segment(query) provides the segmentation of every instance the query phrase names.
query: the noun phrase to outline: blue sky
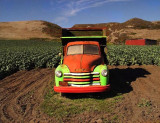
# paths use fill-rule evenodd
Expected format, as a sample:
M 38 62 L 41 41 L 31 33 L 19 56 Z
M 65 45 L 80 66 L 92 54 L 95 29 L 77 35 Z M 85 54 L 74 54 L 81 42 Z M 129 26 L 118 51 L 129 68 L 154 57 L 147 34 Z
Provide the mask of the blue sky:
M 59 25 L 63 27 L 70 27 L 74 25 L 75 24 L 104 23 L 111 22 L 123 22 L 129 19 L 136 17 L 141 18 L 145 20 L 154 21 L 160 20 L 160 0 L 0 0 L 0 22 L 13 21 L 34 20 L 43 20 L 58 24 Z

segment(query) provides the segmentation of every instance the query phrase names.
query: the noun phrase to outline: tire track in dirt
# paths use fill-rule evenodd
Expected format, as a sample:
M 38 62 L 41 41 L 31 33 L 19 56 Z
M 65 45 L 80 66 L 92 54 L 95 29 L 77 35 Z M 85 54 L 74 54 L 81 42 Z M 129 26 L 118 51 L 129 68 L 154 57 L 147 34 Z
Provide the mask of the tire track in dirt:
M 24 72 L 23 70 L 21 73 L 21 71 L 17 73 L 18 75 L 19 76 L 13 75 L 13 77 L 17 77 L 17 79 L 13 79 L 12 77 L 9 77 L 3 80 L 2 79 L 1 88 L 5 89 L 1 92 L 1 99 L 0 97 L 1 102 L 0 104 L 1 106 L 0 119 L 5 122 L 13 122 L 20 121 L 24 122 L 26 118 L 28 121 L 27 117 L 30 118 L 30 116 L 38 101 L 42 100 L 43 98 L 44 90 L 53 79 L 53 70 L 49 69 L 41 69 L 37 70 L 33 70 Z M 7 80 L 6 84 L 5 86 L 5 82 Z M 11 79 L 10 83 L 9 80 L 9 79 Z
M 83 113 L 78 115 L 71 116 L 67 121 L 68 122 L 72 121 L 77 122 L 83 122 L 78 119 L 83 119 L 84 122 L 93 121 L 102 117 L 102 115 L 105 120 L 114 115 L 118 115 L 118 121 L 123 122 L 156 122 L 160 121 L 160 78 L 160 67 L 154 66 L 129 66 L 131 67 L 123 66 L 110 66 L 110 81 L 112 85 L 112 89 L 114 93 L 120 93 L 123 95 L 124 99 L 116 104 L 116 108 L 112 114 L 106 114 L 99 112 L 100 113 L 93 112 L 89 114 L 84 115 Z M 43 97 L 46 89 L 50 83 L 54 78 L 54 69 L 35 69 L 30 71 L 20 71 L 0 81 L 0 122 L 8 122 L 6 123 L 13 122 L 52 122 L 56 120 L 52 117 L 50 117 L 40 111 L 39 107 L 41 102 L 43 101 Z M 140 106 L 138 106 L 142 103 L 145 103 Z M 145 102 L 142 102 L 143 98 Z
M 22 72 L 17 72 L 17 75 L 15 75 L 14 73 L 13 78 L 12 80 L 12 76 L 10 76 L 5 79 L 1 82 L 0 83 L 1 90 L 4 90 L 0 92 L 1 94 L 1 96 L 6 95 L 4 98 L 0 98 L 0 101 L 2 101 L 6 98 L 9 97 L 7 96 L 13 93 L 22 86 L 19 85 L 23 85 L 22 84 L 25 80 L 23 79 L 30 75 L 30 74 L 31 73 L 26 71 L 24 74 L 24 71 L 20 71 Z M 34 71 L 33 69 L 32 73 Z

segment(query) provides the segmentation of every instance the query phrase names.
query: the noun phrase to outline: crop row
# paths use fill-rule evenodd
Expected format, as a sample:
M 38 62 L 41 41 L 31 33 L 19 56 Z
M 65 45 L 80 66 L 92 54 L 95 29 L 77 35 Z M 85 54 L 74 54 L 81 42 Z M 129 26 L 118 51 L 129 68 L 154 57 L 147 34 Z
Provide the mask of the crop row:
M 35 68 L 47 67 L 52 68 L 56 66 L 59 62 L 60 61 L 60 57 L 58 55 L 59 52 L 61 52 L 61 43 L 59 42 L 55 42 L 35 41 L 0 41 L 0 78 L 2 78 L 7 75 L 15 72 L 21 70 L 27 70 Z M 160 46 L 135 46 L 115 45 L 108 45 L 107 60 L 107 64 L 112 65 L 156 65 L 160 66 Z
M 156 65 L 160 66 L 160 46 L 134 46 L 118 45 L 109 45 L 108 47 L 107 60 L 109 65 Z
M 54 42 L 47 42 L 37 41 L 39 42 L 31 41 L 0 41 L 0 78 L 2 78 L 7 75 L 15 72 L 21 70 L 27 70 L 35 68 L 48 67 L 52 68 L 53 67 L 57 64 L 60 59 L 61 58 L 57 55 L 60 51 L 60 43 Z

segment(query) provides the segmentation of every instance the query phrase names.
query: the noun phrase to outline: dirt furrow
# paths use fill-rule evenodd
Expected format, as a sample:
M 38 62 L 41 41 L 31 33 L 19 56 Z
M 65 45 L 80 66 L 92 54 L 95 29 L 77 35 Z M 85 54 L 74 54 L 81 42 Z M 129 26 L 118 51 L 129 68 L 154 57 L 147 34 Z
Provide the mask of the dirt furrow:
M 43 70 L 42 68 L 42 70 L 34 72 L 33 71 L 29 71 L 30 75 L 27 77 L 19 79 L 21 80 L 18 85 L 10 87 L 9 92 L 5 93 L 3 93 L 3 97 L 1 99 L 1 104 L 2 102 L 1 108 L 3 111 L 1 118 L 2 119 L 5 121 L 10 121 L 14 122 L 14 120 L 18 120 L 20 121 L 23 119 L 24 115 L 29 114 L 32 112 L 33 106 L 38 102 L 36 102 L 37 100 L 36 99 L 42 98 L 42 94 L 45 92 L 34 93 L 37 91 L 42 90 L 38 88 L 43 88 L 43 92 L 44 90 L 43 86 L 46 87 L 46 86 L 51 80 L 53 71 L 51 70 Z M 24 100 L 26 104 L 20 104 L 21 99 L 25 99 L 23 98 L 27 98 Z M 13 90 L 18 90 L 15 92 L 13 92 Z M 23 74 L 22 76 L 24 77 Z M 17 89 L 14 88 L 19 88 Z M 28 99 L 31 98 L 30 100 Z M 34 75 L 34 79 L 33 77 Z M 6 95 L 8 96 L 5 96 Z
M 74 122 L 79 119 L 83 119 L 84 122 L 98 122 L 94 121 L 102 117 L 105 119 L 109 119 L 113 115 L 118 116 L 118 121 L 123 122 L 156 122 L 160 121 L 160 78 L 160 67 L 149 65 L 151 66 L 109 66 L 110 70 L 110 80 L 112 89 L 111 92 L 114 95 L 120 94 L 123 96 L 123 100 L 115 104 L 116 109 L 110 114 L 104 114 L 104 112 L 93 112 L 89 114 L 84 112 L 82 114 L 71 116 L 71 118 L 67 119 L 64 118 L 64 122 Z M 54 69 L 35 69 L 30 71 L 20 71 L 10 76 L 0 80 L 0 122 L 53 122 L 55 119 L 46 115 L 39 109 L 40 103 L 44 100 L 43 98 L 47 88 L 50 82 L 54 80 Z

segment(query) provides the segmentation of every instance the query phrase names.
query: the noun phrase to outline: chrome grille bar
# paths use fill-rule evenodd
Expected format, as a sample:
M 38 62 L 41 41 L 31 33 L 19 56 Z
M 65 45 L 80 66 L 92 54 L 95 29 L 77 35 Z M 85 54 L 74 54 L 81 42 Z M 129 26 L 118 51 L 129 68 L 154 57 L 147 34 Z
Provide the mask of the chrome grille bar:
M 64 73 L 64 76 L 79 76 L 92 75 L 99 75 L 99 72 L 92 72 L 90 73 Z

